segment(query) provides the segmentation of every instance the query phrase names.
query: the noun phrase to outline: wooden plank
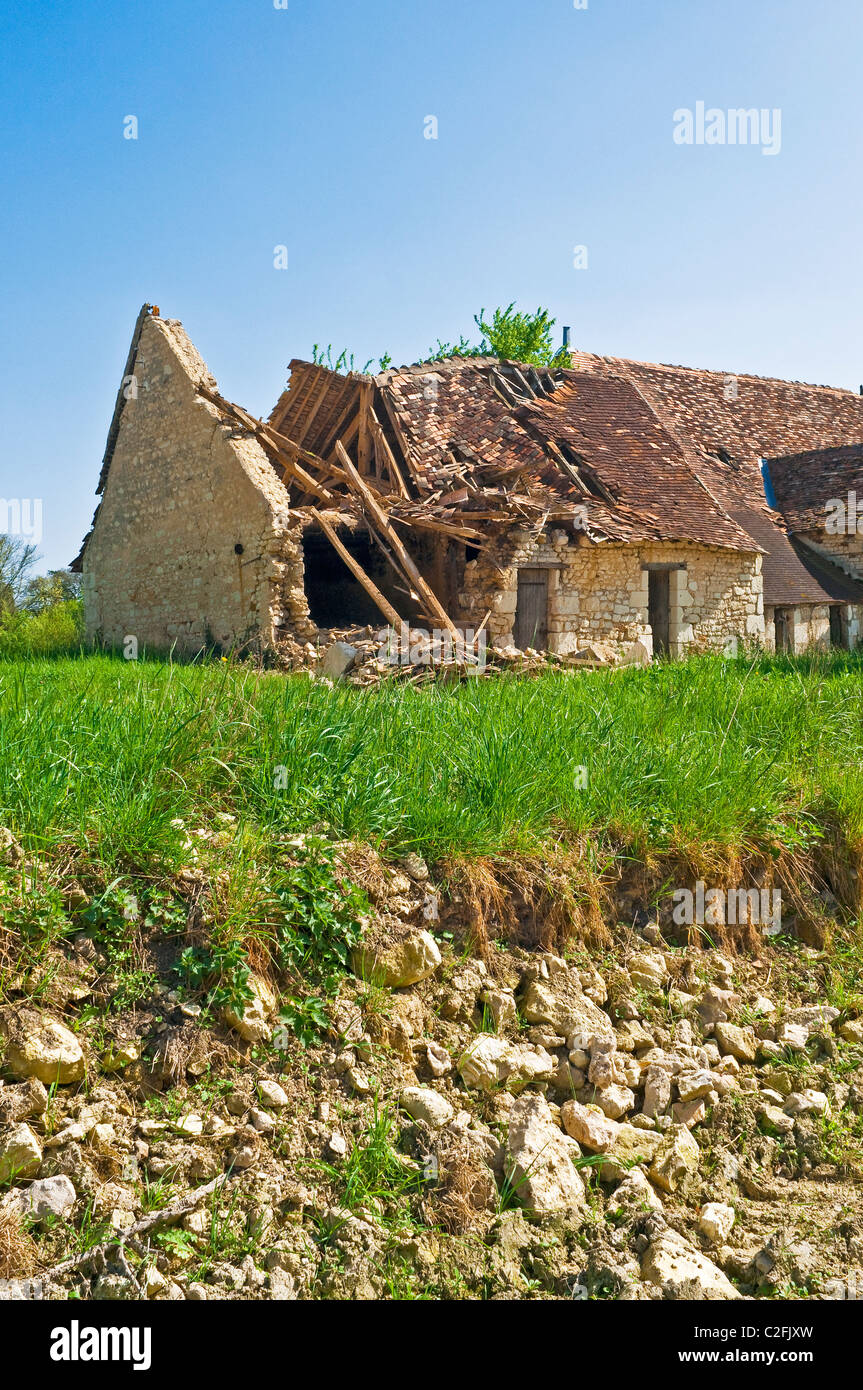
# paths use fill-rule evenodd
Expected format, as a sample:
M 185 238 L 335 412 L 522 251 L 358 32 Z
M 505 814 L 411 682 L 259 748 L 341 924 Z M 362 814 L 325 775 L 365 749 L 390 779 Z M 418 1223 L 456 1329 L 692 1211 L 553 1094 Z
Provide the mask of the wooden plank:
M 358 440 L 358 471 L 363 476 L 369 476 L 372 471 L 372 439 L 370 427 L 369 414 L 371 404 L 372 384 L 364 382 L 359 389 Z
M 341 443 L 337 442 L 336 451 L 341 463 L 354 487 L 363 500 L 376 528 L 385 536 L 409 580 L 414 586 L 431 614 L 438 619 L 454 638 L 459 638 L 457 630 L 436 596 L 426 582 L 378 503 L 374 495 L 357 471 Z
M 340 540 L 335 530 L 329 523 L 325 516 L 314 508 L 310 508 L 309 513 L 319 525 L 337 552 L 393 627 L 400 627 L 402 621 L 399 615 Z
M 326 436 L 321 448 L 321 453 L 326 456 L 331 450 L 336 439 L 343 436 L 343 432 L 351 414 L 357 407 L 359 398 L 359 393 L 353 381 L 349 379 L 347 386 L 347 400 L 335 423 Z
M 370 428 L 378 461 L 378 477 L 381 472 L 381 464 L 385 465 L 390 478 L 399 492 L 404 498 L 409 500 L 410 495 L 394 455 L 380 423 L 371 405 L 368 410 Z

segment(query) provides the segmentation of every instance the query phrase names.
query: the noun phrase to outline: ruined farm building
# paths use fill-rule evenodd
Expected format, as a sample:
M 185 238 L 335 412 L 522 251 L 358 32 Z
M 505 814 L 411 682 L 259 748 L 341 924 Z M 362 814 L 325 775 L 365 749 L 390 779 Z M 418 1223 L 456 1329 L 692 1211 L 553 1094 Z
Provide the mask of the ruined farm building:
M 828 645 L 855 646 L 863 635 L 863 397 L 834 388 L 573 353 L 571 369 L 547 370 L 489 358 L 461 358 L 367 375 L 344 375 L 305 361 L 292 361 L 289 385 L 264 423 L 225 399 L 180 324 L 144 306 L 137 322 L 103 460 L 95 520 L 80 554 L 88 638 L 118 645 L 131 633 L 149 648 L 269 650 L 354 625 L 419 621 L 457 631 L 484 626 L 495 644 L 570 654 L 599 642 L 620 653 L 683 654 L 724 648 L 735 638 L 798 652 Z M 861 496 L 860 532 L 856 526 L 855 493 Z

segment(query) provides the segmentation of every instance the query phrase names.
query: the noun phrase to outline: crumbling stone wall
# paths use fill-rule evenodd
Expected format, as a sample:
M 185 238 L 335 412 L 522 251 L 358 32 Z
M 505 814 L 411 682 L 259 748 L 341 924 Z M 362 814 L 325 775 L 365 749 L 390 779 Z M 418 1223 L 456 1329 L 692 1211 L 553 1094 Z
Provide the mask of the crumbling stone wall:
M 221 422 L 217 408 L 196 394 L 195 385 L 203 380 L 213 388 L 216 384 L 178 322 L 150 317 L 145 320 L 100 508 L 83 559 L 83 593 L 88 637 L 119 645 L 130 635 L 142 646 L 193 651 L 214 642 L 225 648 L 271 645 L 281 624 L 303 634 L 309 629 L 298 534 L 288 528 L 289 495 L 256 440 Z
M 679 563 L 687 567 L 670 573 L 670 654 L 683 656 L 689 650 L 722 650 L 731 638 L 761 641 L 764 636 L 761 555 L 681 543 L 657 543 L 633 545 L 593 544 L 581 537 L 578 544 L 562 530 L 553 528 L 539 535 L 518 527 L 501 535 L 490 550 L 465 566 L 463 587 L 459 597 L 460 619 L 478 624 L 490 608 L 488 627 L 494 641 L 502 645 L 511 642 L 517 602 L 519 566 L 549 568 L 549 646 L 559 654 L 571 653 L 596 640 L 622 651 L 638 640 L 653 648 L 648 612 L 648 564 Z

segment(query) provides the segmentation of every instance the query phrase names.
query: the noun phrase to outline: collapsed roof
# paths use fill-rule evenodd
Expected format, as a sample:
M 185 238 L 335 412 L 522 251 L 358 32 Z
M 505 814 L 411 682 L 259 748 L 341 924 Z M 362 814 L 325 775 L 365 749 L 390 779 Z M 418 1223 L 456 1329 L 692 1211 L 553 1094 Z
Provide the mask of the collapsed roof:
M 595 541 L 683 540 L 753 552 L 760 549 L 717 502 L 694 469 L 692 459 L 627 380 L 572 370 L 549 371 L 491 358 L 457 358 L 438 363 L 387 371 L 375 377 L 343 377 L 307 362 L 291 362 L 291 382 L 270 416 L 270 424 L 293 441 L 326 457 L 339 433 L 345 446 L 355 442 L 370 412 L 372 435 L 383 434 L 391 452 L 398 455 L 405 495 L 444 520 L 499 522 L 533 518 L 575 521 Z
M 688 542 L 763 555 L 765 605 L 861 600 L 863 587 L 789 535 L 804 520 L 816 526 L 819 468 L 826 488 L 860 476 L 863 433 L 863 397 L 834 388 L 575 353 L 572 369 L 546 369 L 488 357 L 457 358 L 386 371 L 376 376 L 339 373 L 314 362 L 292 361 L 290 382 L 265 423 L 221 396 L 208 373 L 196 386 L 227 421 L 256 437 L 290 492 L 292 509 L 319 525 L 347 562 L 336 531 L 361 520 L 432 616 L 451 624 L 402 545 L 403 528 L 428 530 L 481 544 L 495 526 L 522 523 L 539 530 L 551 520 L 569 526 L 593 543 Z M 120 390 L 98 485 L 103 493 L 125 403 Z M 779 512 L 767 503 L 760 467 L 769 457 Z M 132 373 L 145 305 L 137 323 L 124 377 Z

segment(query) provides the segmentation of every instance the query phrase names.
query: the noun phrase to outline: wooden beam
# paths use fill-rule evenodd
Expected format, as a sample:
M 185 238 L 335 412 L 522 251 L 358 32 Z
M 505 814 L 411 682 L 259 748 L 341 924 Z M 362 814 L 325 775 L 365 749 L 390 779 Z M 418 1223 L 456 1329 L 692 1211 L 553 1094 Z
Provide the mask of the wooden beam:
M 372 384 L 364 382 L 359 389 L 358 440 L 358 471 L 363 476 L 369 476 L 371 472 L 372 454 L 372 438 L 370 428 L 369 413 L 371 406 Z
M 394 455 L 380 423 L 371 405 L 368 411 L 370 428 L 378 463 L 378 477 L 381 472 L 381 464 L 386 467 L 390 479 L 404 499 L 409 499 L 410 495 Z
M 314 508 L 309 508 L 309 514 L 318 524 L 344 562 L 361 584 L 391 625 L 398 628 L 402 621 L 400 616 L 365 572 L 355 558 L 343 544 L 325 516 Z
M 392 512 L 389 518 L 391 522 L 418 529 L 424 529 L 448 535 L 456 539 L 462 539 L 479 542 L 483 539 L 482 533 L 472 529 L 419 515 L 406 515 L 402 516 Z
M 360 476 L 339 440 L 336 445 L 336 452 L 351 484 L 361 497 L 376 529 L 385 536 L 405 573 L 426 605 L 430 615 L 436 617 L 455 639 L 459 639 L 459 633 L 434 593 L 426 582 L 397 534 L 390 525 L 388 519 L 371 490 Z

